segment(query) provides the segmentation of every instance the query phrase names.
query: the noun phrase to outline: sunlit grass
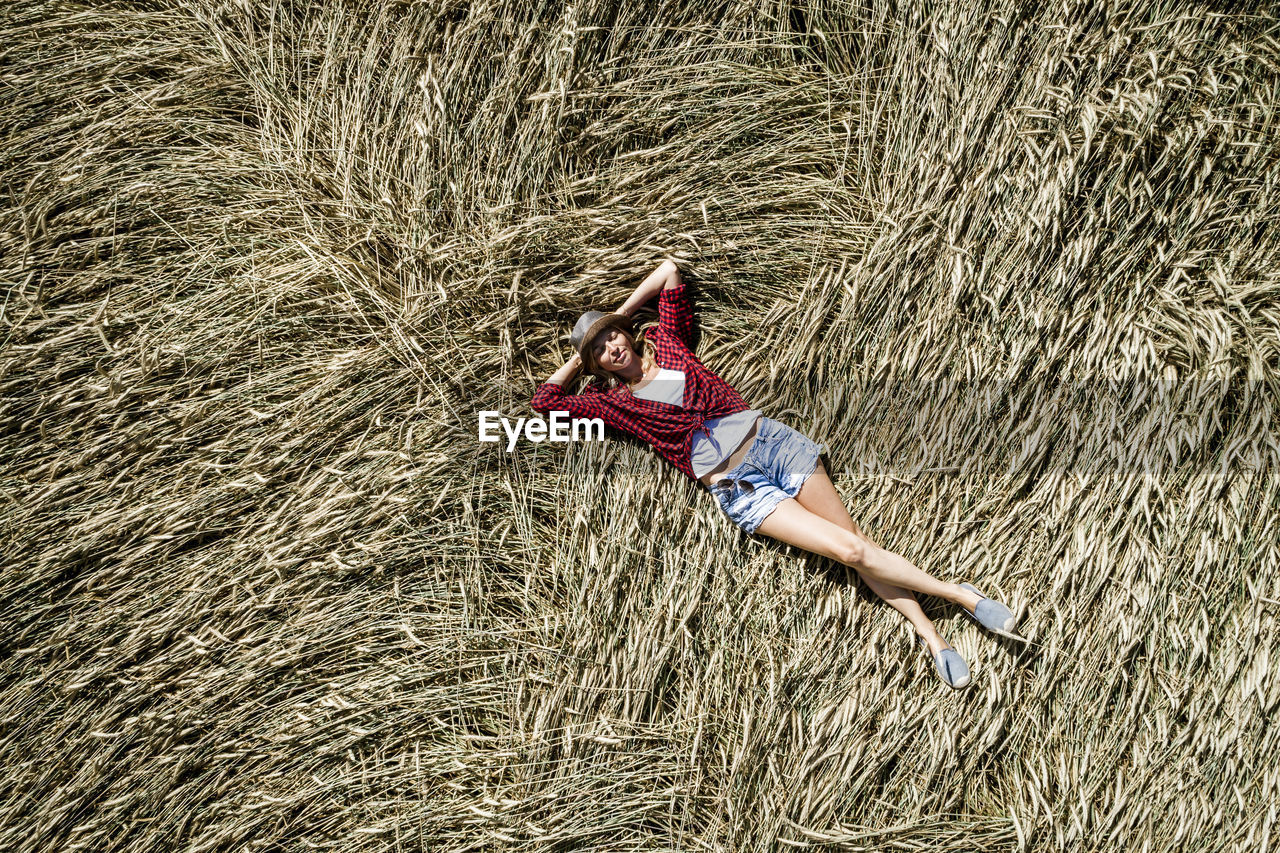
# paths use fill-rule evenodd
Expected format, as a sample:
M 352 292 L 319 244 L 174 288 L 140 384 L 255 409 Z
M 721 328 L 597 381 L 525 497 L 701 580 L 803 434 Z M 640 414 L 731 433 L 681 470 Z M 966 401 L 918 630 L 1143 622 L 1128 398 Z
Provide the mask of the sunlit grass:
M 499 7 L 332 3 L 18 4 L 3 11 L 0 419 L 3 850 L 441 849 L 1256 850 L 1275 844 L 1277 607 L 1280 134 L 1276 133 L 1280 27 L 1274 8 L 1224 15 L 1223 6 L 937 5 Z M 756 407 L 827 444 L 829 469 L 855 520 L 881 543 L 944 579 L 971 581 L 1019 610 L 1026 647 L 979 632 L 950 604 L 923 602 L 975 673 L 959 694 L 940 684 L 904 621 L 840 566 L 742 535 L 698 489 L 643 446 L 615 437 L 601 445 L 479 443 L 479 410 L 527 417 L 533 388 L 563 362 L 578 312 L 615 306 L 666 255 L 678 257 L 699 317 L 698 353 Z

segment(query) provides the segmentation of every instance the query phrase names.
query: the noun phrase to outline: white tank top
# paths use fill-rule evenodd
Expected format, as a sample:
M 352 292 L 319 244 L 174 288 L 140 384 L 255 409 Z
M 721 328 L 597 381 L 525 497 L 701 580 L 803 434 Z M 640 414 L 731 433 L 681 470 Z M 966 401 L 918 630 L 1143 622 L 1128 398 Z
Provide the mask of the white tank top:
M 709 434 L 697 429 L 692 436 L 690 454 L 691 467 L 696 478 L 700 478 L 714 469 L 737 449 L 762 413 L 756 410 L 748 410 L 705 421 Z M 683 371 L 660 368 L 658 375 L 645 385 L 631 393 L 638 398 L 656 402 L 662 402 L 683 407 L 683 398 L 685 375 Z
M 683 371 L 660 368 L 657 376 L 640 388 L 632 390 L 632 394 L 638 398 L 656 402 L 662 402 L 683 407 L 683 396 L 685 381 L 685 375 Z

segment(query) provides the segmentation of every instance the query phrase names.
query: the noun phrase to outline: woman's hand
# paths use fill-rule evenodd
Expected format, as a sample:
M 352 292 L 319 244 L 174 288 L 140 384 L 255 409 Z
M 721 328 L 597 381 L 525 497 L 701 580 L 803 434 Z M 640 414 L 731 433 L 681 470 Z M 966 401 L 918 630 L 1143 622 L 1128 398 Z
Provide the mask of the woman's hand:
M 630 317 L 638 308 L 646 303 L 665 288 L 679 286 L 681 281 L 678 267 L 672 259 L 666 259 L 659 266 L 640 283 L 632 294 L 616 312 Z

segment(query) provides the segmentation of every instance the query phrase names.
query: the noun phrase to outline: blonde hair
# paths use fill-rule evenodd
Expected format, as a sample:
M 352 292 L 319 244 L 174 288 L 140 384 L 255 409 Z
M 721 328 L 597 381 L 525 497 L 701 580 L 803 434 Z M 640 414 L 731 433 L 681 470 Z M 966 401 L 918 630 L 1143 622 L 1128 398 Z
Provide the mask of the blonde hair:
M 650 370 L 656 363 L 656 353 L 652 344 L 646 339 L 643 330 L 633 336 L 619 326 L 613 326 L 626 338 L 633 349 L 639 352 L 641 356 L 642 376 Z M 610 390 L 624 383 L 613 373 L 600 367 L 593 357 L 591 361 L 590 372 L 602 382 L 606 390 Z M 640 380 L 626 384 L 633 385 Z

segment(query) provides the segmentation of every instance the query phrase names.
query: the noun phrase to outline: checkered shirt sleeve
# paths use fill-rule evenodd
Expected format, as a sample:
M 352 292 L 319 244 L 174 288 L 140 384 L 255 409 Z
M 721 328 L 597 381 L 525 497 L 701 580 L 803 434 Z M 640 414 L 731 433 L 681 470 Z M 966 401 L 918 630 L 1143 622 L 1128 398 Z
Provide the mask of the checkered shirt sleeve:
M 659 297 L 659 326 L 669 331 L 687 347 L 691 347 L 693 317 L 687 294 L 686 286 L 682 283 L 679 287 L 661 290 Z

